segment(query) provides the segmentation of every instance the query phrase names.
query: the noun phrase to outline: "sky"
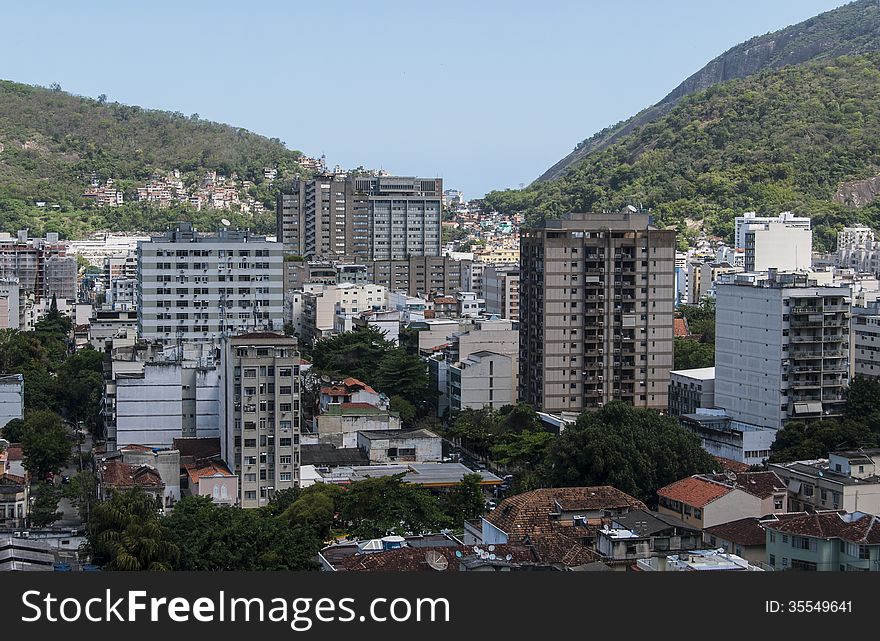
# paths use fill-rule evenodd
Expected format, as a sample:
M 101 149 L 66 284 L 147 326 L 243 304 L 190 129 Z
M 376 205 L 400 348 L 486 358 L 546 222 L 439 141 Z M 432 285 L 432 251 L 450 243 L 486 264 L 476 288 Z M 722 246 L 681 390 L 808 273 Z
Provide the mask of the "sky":
M 0 42 L 0 78 L 45 86 L 58 82 L 65 91 L 144 107 L 177 111 L 239 126 L 282 141 L 310 156 L 326 155 L 328 166 L 381 168 L 398 175 L 442 176 L 445 188 L 460 188 L 468 199 L 494 189 L 516 188 L 529 183 L 588 136 L 654 103 L 710 60 L 739 42 L 795 23 L 842 4 L 842 0 L 613 0 L 532 1 L 508 0 L 245 1 L 55 2 L 31 0 L 6 4 L 2 13 L 7 27 Z

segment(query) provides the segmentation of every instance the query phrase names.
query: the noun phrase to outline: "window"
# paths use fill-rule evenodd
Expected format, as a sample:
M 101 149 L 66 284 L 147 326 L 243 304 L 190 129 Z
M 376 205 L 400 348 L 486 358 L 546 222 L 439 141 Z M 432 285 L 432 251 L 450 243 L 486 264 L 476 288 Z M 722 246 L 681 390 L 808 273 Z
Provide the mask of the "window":
M 279 477 L 280 481 L 291 481 L 291 472 L 281 472 Z
M 697 519 L 701 519 L 702 517 L 702 510 L 700 509 L 695 508 L 694 511 L 694 517 Z
M 771 566 L 775 566 L 776 564 L 776 562 L 775 555 L 771 554 L 770 556 L 769 554 L 769 565 Z
M 279 446 L 282 447 L 290 447 L 292 444 L 292 439 L 283 437 L 279 439 Z
M 257 496 L 256 495 L 256 491 L 245 491 L 245 499 L 248 500 L 256 500 Z
M 291 464 L 291 459 L 293 458 L 289 455 L 283 455 L 279 457 L 279 464 L 283 465 L 287 465 Z
M 249 438 L 244 440 L 244 447 L 248 448 L 249 447 L 251 448 L 256 447 L 256 439 L 254 438 Z

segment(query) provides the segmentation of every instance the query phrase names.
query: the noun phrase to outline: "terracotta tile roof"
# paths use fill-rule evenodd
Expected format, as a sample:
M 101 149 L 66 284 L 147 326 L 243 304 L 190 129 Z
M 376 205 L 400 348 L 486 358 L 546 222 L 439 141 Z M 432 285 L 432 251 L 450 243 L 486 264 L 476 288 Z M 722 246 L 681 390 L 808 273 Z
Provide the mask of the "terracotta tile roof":
M 861 513 L 848 514 L 836 511 L 824 511 L 811 514 L 802 514 L 774 522 L 766 522 L 765 527 L 781 533 L 822 538 L 839 538 L 854 543 L 875 545 L 880 543 L 880 517 Z
M 227 466 L 221 462 L 217 461 L 207 461 L 199 463 L 188 463 L 183 466 L 187 473 L 191 483 L 197 483 L 201 478 L 208 477 L 216 477 L 220 476 L 229 478 L 234 476 Z
M 164 484 L 155 468 L 148 466 L 136 466 L 124 463 L 117 459 L 104 461 L 100 464 L 99 473 L 102 483 L 108 487 L 119 488 L 129 488 L 137 486 L 149 489 L 163 488 Z
M 729 480 L 726 475 L 706 475 L 707 478 L 721 482 L 734 483 L 736 487 L 759 498 L 764 499 L 787 490 L 787 485 L 775 472 L 765 471 L 733 473 L 734 478 Z
M 657 495 L 695 507 L 701 508 L 715 500 L 731 492 L 733 488 L 720 483 L 714 482 L 698 476 L 694 476 L 677 481 L 658 490 Z
M 508 540 L 512 542 L 522 541 L 526 536 L 532 536 L 544 533 L 555 533 L 573 527 L 561 524 L 551 514 L 557 513 L 560 508 L 565 511 L 583 511 L 633 509 L 648 509 L 642 502 L 610 486 L 598 486 L 596 487 L 542 488 L 504 499 L 499 506 L 485 517 L 487 521 L 508 535 Z
M 731 542 L 738 545 L 751 546 L 765 545 L 765 529 L 758 518 L 754 517 L 750 517 L 705 528 L 704 532 L 723 540 Z
M 523 543 L 532 549 L 536 561 L 547 563 L 558 563 L 570 568 L 599 560 L 600 555 L 573 538 L 561 533 L 538 533 L 527 536 Z
M 361 381 L 352 377 L 348 377 L 343 380 L 343 384 L 347 387 L 361 387 L 366 391 L 370 393 L 376 393 L 374 389 L 368 385 Z
M 687 321 L 685 318 L 674 318 L 674 337 L 688 337 L 691 335 Z
M 178 450 L 180 453 L 181 462 L 196 462 L 200 460 L 220 457 L 221 452 L 220 437 L 187 437 L 173 439 L 173 448 Z
M 20 444 L 10 444 L 5 451 L 7 455 L 7 461 L 23 461 L 24 457 L 22 447 Z
M 26 477 L 13 474 L 7 472 L 0 477 L 0 481 L 4 481 L 4 484 L 24 485 L 26 481 Z
M 349 391 L 345 387 L 341 385 L 335 385 L 333 386 L 323 386 L 320 388 L 320 392 L 322 395 L 333 396 L 345 396 L 349 395 Z
M 746 472 L 750 469 L 750 465 L 719 456 L 713 456 L 713 459 L 720 465 L 722 470 L 736 472 Z

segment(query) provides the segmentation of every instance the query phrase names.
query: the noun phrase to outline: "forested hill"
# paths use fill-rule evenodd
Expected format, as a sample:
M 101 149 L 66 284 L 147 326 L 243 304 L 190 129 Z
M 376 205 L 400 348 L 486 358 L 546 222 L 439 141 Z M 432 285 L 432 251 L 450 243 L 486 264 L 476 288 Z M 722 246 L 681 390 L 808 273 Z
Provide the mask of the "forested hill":
M 578 144 L 572 152 L 555 164 L 539 177 L 539 181 L 550 180 L 561 177 L 570 168 L 593 153 L 603 150 L 635 129 L 655 120 L 670 110 L 682 98 L 717 83 L 750 75 L 763 71 L 815 60 L 825 60 L 845 55 L 862 54 L 880 50 L 880 4 L 875 0 L 859 0 L 778 31 L 753 38 L 726 51 L 685 80 L 658 103 L 647 108 L 628 119 L 605 129 Z
M 9 231 L 23 225 L 41 231 L 51 229 L 73 234 L 96 228 L 152 229 L 180 215 L 174 208 L 160 212 L 142 206 L 126 205 L 122 208 L 95 208 L 81 195 L 93 179 L 103 185 L 109 177 L 128 197 L 155 175 L 164 175 L 177 168 L 183 180 L 192 185 L 208 171 L 252 182 L 252 197 L 270 204 L 274 194 L 264 180 L 263 167 L 278 168 L 278 181 L 303 171 L 297 162 L 303 154 L 287 149 L 279 139 L 270 139 L 237 127 L 201 120 L 198 116 L 147 109 L 69 94 L 57 87 L 45 88 L 0 80 L 0 230 Z M 272 229 L 267 216 L 242 216 L 238 222 L 259 228 Z M 194 218 L 206 220 L 236 214 L 213 211 L 198 212 Z M 35 209 L 36 202 L 46 202 L 41 211 Z
M 714 234 L 731 237 L 734 216 L 752 210 L 772 214 L 787 210 L 814 217 L 814 247 L 833 250 L 835 230 L 844 224 L 858 221 L 880 227 L 880 199 L 874 199 L 880 187 L 874 178 L 880 174 L 880 53 L 792 66 L 720 84 L 682 99 L 669 113 L 637 129 L 603 151 L 593 153 L 562 178 L 549 182 L 537 183 L 524 190 L 493 192 L 486 196 L 487 206 L 506 212 L 523 211 L 530 220 L 557 216 L 569 211 L 617 210 L 628 203 L 651 209 L 659 225 L 677 225 L 684 239 L 701 227 Z

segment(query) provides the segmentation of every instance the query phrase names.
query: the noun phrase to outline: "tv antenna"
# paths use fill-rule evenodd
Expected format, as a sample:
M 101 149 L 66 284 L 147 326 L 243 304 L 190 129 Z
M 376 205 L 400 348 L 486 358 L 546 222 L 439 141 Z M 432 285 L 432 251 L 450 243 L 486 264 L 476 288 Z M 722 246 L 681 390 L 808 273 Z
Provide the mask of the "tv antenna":
M 447 570 L 449 563 L 447 558 L 443 554 L 436 550 L 428 550 L 426 554 L 426 561 L 430 568 L 437 571 L 443 571 Z

